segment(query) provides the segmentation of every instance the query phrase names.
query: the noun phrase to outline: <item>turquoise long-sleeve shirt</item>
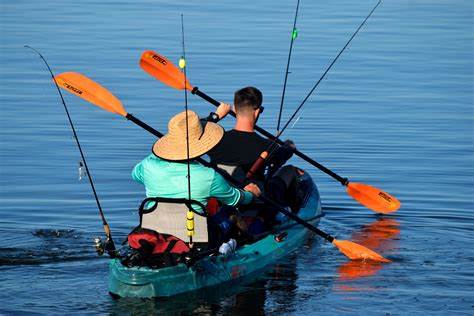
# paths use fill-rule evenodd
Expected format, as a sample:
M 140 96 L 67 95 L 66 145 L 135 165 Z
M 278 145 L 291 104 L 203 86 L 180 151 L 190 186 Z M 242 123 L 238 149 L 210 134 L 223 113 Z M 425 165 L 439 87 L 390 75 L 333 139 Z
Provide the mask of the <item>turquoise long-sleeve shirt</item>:
M 136 181 L 145 185 L 147 197 L 184 198 L 188 198 L 187 164 L 164 160 L 151 154 L 134 167 L 132 174 L 132 178 Z M 214 197 L 224 204 L 232 206 L 251 203 L 253 197 L 250 192 L 244 191 L 231 186 L 222 176 L 213 169 L 204 166 L 194 161 L 190 162 L 191 188 L 191 199 L 196 200 L 206 205 L 209 198 Z M 196 207 L 197 212 L 204 213 L 202 209 Z

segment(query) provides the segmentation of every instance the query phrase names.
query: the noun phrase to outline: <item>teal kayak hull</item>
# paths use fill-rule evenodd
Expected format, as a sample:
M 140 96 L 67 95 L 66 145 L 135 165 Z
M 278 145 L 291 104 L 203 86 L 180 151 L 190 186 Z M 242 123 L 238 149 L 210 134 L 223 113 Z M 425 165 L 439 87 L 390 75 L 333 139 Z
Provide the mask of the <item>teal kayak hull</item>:
M 157 269 L 153 269 L 145 267 L 134 267 L 130 268 L 122 265 L 119 259 L 111 259 L 109 266 L 109 280 L 108 289 L 112 295 L 120 297 L 138 297 L 142 298 L 155 297 L 168 297 L 242 279 L 246 276 L 263 270 L 283 257 L 296 250 L 308 236 L 309 232 L 306 228 L 288 221 L 283 224 L 277 229 L 275 234 L 271 234 L 252 244 L 242 246 L 233 254 L 226 256 L 211 256 L 201 259 L 190 267 L 182 263 L 175 266 Z M 298 213 L 300 217 L 307 220 L 314 225 L 318 224 L 322 213 L 319 192 L 309 176 L 305 176 L 302 180 L 306 182 L 307 192 L 305 203 Z M 281 241 L 276 241 L 275 236 L 285 231 L 288 235 Z

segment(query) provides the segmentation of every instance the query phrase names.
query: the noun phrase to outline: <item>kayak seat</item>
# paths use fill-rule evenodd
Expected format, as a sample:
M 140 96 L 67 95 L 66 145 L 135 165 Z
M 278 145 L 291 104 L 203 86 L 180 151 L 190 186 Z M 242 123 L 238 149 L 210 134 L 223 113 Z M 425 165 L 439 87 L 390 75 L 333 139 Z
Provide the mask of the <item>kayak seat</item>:
M 140 227 L 153 230 L 157 232 L 172 235 L 184 241 L 188 241 L 187 228 L 186 223 L 188 209 L 194 212 L 194 229 L 193 242 L 202 243 L 207 243 L 209 239 L 208 232 L 207 218 L 195 212 L 193 206 L 198 204 L 204 211 L 206 207 L 197 201 L 180 198 L 172 198 L 153 197 L 144 199 L 139 209 L 140 221 Z

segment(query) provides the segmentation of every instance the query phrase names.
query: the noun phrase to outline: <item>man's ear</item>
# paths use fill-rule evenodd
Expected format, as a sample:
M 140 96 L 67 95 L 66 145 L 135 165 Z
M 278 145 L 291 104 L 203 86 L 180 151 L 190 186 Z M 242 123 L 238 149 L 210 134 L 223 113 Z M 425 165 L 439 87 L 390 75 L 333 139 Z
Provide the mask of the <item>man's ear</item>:
M 260 111 L 259 107 L 258 109 L 255 109 L 254 112 L 254 119 L 257 120 L 259 116 L 260 112 Z

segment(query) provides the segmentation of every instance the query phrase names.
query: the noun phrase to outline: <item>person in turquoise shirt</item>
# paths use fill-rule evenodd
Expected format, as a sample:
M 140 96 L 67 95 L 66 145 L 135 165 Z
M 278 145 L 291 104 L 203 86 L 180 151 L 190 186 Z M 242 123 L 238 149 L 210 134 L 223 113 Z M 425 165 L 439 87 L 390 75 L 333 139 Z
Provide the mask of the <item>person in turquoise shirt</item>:
M 186 145 L 186 110 L 173 117 L 168 123 L 168 134 L 157 141 L 153 146 L 152 153 L 135 166 L 132 173 L 132 178 L 136 181 L 145 185 L 146 197 L 183 198 L 188 198 L 188 182 L 187 178 L 188 172 L 187 160 L 188 156 Z M 192 159 L 202 156 L 215 146 L 222 138 L 224 131 L 218 124 L 207 122 L 203 127 L 196 113 L 188 110 L 189 151 L 191 188 L 191 198 L 205 205 L 210 197 L 214 197 L 223 204 L 231 206 L 243 205 L 251 203 L 254 196 L 259 196 L 261 192 L 257 186 L 251 183 L 241 190 L 232 186 L 218 173 L 213 169 L 204 166 Z M 198 206 L 194 206 L 197 213 L 204 214 L 204 210 Z

